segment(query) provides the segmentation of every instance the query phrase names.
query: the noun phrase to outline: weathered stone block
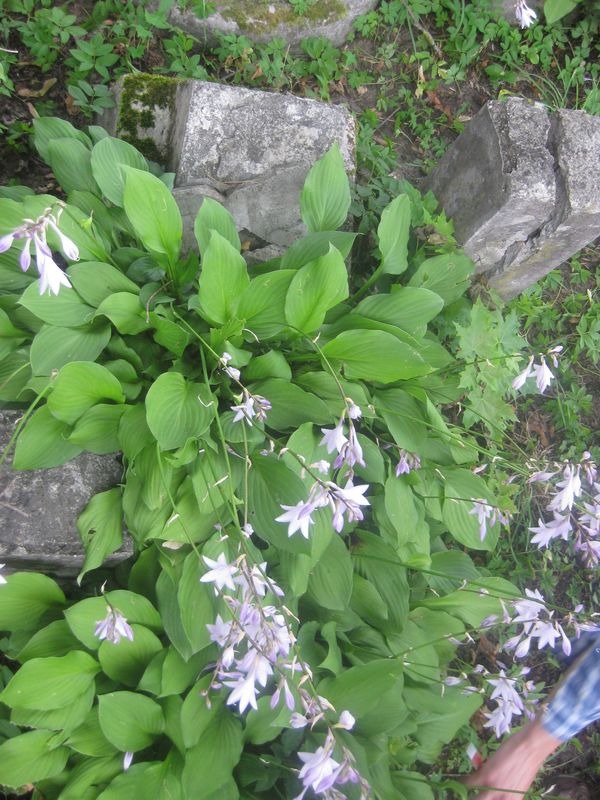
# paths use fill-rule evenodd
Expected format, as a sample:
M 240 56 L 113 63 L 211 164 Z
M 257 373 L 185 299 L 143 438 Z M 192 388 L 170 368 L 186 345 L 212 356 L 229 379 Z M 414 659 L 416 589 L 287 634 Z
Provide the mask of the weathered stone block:
M 544 106 L 516 98 L 503 102 L 488 102 L 471 121 L 428 178 L 425 185 L 433 191 L 448 215 L 453 219 L 457 238 L 476 265 L 477 272 L 487 272 L 495 268 L 509 247 L 526 241 L 533 230 L 542 226 L 549 218 L 554 207 L 556 195 L 553 157 L 547 146 L 550 124 L 548 112 Z
M 317 0 L 304 14 L 298 14 L 287 0 L 217 0 L 215 12 L 204 18 L 198 17 L 192 9 L 182 10 L 175 3 L 169 12 L 169 21 L 174 25 L 188 32 L 210 47 L 218 44 L 220 35 L 233 34 L 239 36 L 243 35 L 257 43 L 267 42 L 276 38 L 283 39 L 286 44 L 294 48 L 303 39 L 311 37 L 326 37 L 335 45 L 341 45 L 348 35 L 356 18 L 372 10 L 377 4 L 377 0 Z
M 426 184 L 437 196 L 448 215 L 454 219 L 457 239 L 493 288 L 505 299 L 511 299 L 600 235 L 600 119 L 579 111 L 561 110 L 552 115 L 543 105 L 512 97 L 506 103 L 490 102 L 477 114 L 428 178 Z
M 0 468 L 0 562 L 4 562 L 9 569 L 26 569 L 47 571 L 57 575 L 69 576 L 76 575 L 83 564 L 84 553 L 76 526 L 76 519 L 93 495 L 117 485 L 121 478 L 122 468 L 116 456 L 98 456 L 91 454 L 83 454 L 64 465 L 47 470 L 15 471 L 6 465 Z M 0 452 L 6 446 L 21 415 L 14 411 L 0 411 Z M 113 564 L 131 555 L 131 549 L 127 544 L 123 549 L 109 558 L 107 563 Z
M 336 142 L 340 145 L 348 173 L 354 172 L 355 122 L 345 108 L 295 96 L 254 90 L 200 81 L 171 81 L 170 88 L 161 77 L 157 85 L 153 76 L 128 76 L 118 84 L 116 92 L 119 102 L 116 111 L 101 121 L 111 132 L 124 137 L 150 157 L 162 158 L 168 169 L 176 173 L 175 195 L 184 219 L 184 246 L 190 248 L 194 244 L 193 221 L 205 195 L 217 199 L 231 211 L 239 228 L 266 244 L 286 247 L 306 231 L 300 217 L 299 196 L 309 168 Z

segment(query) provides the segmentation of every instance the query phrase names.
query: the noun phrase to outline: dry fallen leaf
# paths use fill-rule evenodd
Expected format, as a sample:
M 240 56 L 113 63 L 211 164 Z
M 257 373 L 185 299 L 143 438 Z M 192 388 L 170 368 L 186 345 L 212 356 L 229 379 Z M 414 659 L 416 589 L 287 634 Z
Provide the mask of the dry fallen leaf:
M 37 98 L 44 97 L 47 93 L 57 82 L 57 78 L 48 78 L 43 84 L 41 88 L 35 89 L 21 88 L 17 90 L 17 94 L 22 97 Z

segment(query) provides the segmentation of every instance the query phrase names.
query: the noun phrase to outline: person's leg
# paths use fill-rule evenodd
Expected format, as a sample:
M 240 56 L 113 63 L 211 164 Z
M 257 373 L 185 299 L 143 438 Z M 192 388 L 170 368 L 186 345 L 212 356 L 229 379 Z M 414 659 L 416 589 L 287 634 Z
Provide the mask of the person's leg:
M 507 739 L 479 770 L 466 779 L 465 783 L 472 786 L 489 787 L 477 795 L 477 800 L 515 800 L 530 788 L 545 760 L 563 743 L 577 734 L 592 722 L 600 718 L 600 635 L 588 635 L 584 642 L 578 642 L 575 649 L 573 662 L 538 718 Z

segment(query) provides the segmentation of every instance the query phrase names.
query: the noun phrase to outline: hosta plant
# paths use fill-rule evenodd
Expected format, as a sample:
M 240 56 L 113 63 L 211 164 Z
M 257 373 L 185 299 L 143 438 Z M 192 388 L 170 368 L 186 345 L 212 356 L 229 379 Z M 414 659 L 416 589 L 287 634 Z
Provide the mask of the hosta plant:
M 472 265 L 459 251 L 432 255 L 411 234 L 411 199 L 401 194 L 383 211 L 377 232 L 379 266 L 372 278 L 353 296 L 346 263 L 356 234 L 343 229 L 351 198 L 341 155 L 335 147 L 310 169 L 300 203 L 307 233 L 274 261 L 249 267 L 242 256 L 235 222 L 223 207 L 206 198 L 194 223 L 197 248 L 182 253 L 182 219 L 169 187 L 172 182 L 130 145 L 93 126 L 85 134 L 59 119 L 35 120 L 35 145 L 64 190 L 63 200 L 15 186 L 0 190 L 0 399 L 22 410 L 12 462 L 17 471 L 55 467 L 83 452 L 123 454 L 121 484 L 93 497 L 77 522 L 86 555 L 81 574 L 86 590 L 64 592 L 48 575 L 13 573 L 0 588 L 0 629 L 5 630 L 0 759 L 0 782 L 12 788 L 33 783 L 36 798 L 219 798 L 432 798 L 426 769 L 482 702 L 482 695 L 448 676 L 449 665 L 468 632 L 503 616 L 518 591 L 477 567 L 466 551 L 490 551 L 498 538 L 506 511 L 478 469 L 480 443 L 445 418 L 441 404 L 460 397 L 457 363 L 431 329 L 465 293 Z M 102 584 L 92 573 L 122 545 L 125 529 L 135 551 L 126 568 Z

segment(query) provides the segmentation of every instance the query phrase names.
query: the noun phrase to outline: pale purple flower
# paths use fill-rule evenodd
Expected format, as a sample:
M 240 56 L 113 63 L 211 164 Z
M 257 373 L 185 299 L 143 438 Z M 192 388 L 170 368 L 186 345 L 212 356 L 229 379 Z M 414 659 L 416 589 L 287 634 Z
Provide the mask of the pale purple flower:
M 551 472 L 545 471 L 539 471 L 532 474 L 526 483 L 545 482 L 549 480 L 557 474 L 556 470 Z
M 267 412 L 272 408 L 271 404 L 267 399 L 260 395 L 252 395 L 244 388 L 244 401 L 240 404 L 231 406 L 231 410 L 236 412 L 233 421 L 237 422 L 244 419 L 251 427 L 253 418 L 259 421 L 265 421 Z
M 516 390 L 520 389 L 525 383 L 528 378 L 533 375 L 533 366 L 534 358 L 535 357 L 531 356 L 528 363 L 526 368 L 513 380 L 512 384 L 512 388 Z
M 24 246 L 19 258 L 20 267 L 24 271 L 28 270 L 31 263 L 31 245 L 33 241 L 37 267 L 40 278 L 40 293 L 42 294 L 48 290 L 53 294 L 59 294 L 60 286 L 71 287 L 69 280 L 54 260 L 46 239 L 48 226 L 54 231 L 59 239 L 61 249 L 66 258 L 76 261 L 79 257 L 79 251 L 74 242 L 60 231 L 58 223 L 62 210 L 60 206 L 55 214 L 50 207 L 36 220 L 24 219 L 21 226 L 0 238 L 0 253 L 5 252 L 18 240 L 25 239 Z
M 240 370 L 234 367 L 228 365 L 232 358 L 231 354 L 225 351 L 222 355 L 219 360 L 220 365 L 224 372 L 231 378 L 237 381 L 239 381 L 241 375 Z
M 542 395 L 546 389 L 554 378 L 553 374 L 547 365 L 544 356 L 541 356 L 540 361 L 541 361 L 540 365 L 534 366 L 534 371 L 537 387 Z
M 124 755 L 123 762 L 123 770 L 126 771 L 128 770 L 133 760 L 134 753 L 130 751 L 126 751 Z
M 321 474 L 326 475 L 329 471 L 331 466 L 328 461 L 324 460 L 320 460 L 311 464 L 310 463 L 310 467 L 315 470 Z
M 339 533 L 342 531 L 344 524 L 344 515 L 346 515 L 348 523 L 362 520 L 364 517 L 361 507 L 369 505 L 369 501 L 364 497 L 364 493 L 369 489 L 369 485 L 364 485 L 354 486 L 353 481 L 349 479 L 344 488 L 339 487 L 334 484 L 330 484 L 331 490 L 331 494 L 330 503 L 333 509 L 333 518 L 332 523 L 335 530 Z
M 200 582 L 207 583 L 216 583 L 216 590 L 221 590 L 225 587 L 235 590 L 234 578 L 238 573 L 238 568 L 233 564 L 229 564 L 224 553 L 220 553 L 216 561 L 205 556 L 202 557 L 206 565 L 212 568 L 200 578 Z
M 347 710 L 345 710 L 340 714 L 338 722 L 336 726 L 337 727 L 347 730 L 352 730 L 355 724 L 355 719 L 351 713 Z
M 563 480 L 558 482 L 557 485 L 561 490 L 555 496 L 548 506 L 548 509 L 554 511 L 563 511 L 572 509 L 575 499 L 581 495 L 582 489 L 580 475 L 580 465 L 575 466 L 569 463 L 565 467 L 563 473 Z
M 521 28 L 524 29 L 529 27 L 534 23 L 537 18 L 536 12 L 528 6 L 525 0 L 517 0 L 515 7 L 515 16 Z
M 321 429 L 321 431 L 324 435 L 319 445 L 326 445 L 328 455 L 335 451 L 340 452 L 343 446 L 347 441 L 343 428 L 343 416 L 334 429 Z
M 285 513 L 276 518 L 275 521 L 284 523 L 288 523 L 288 537 L 290 537 L 299 530 L 304 538 L 309 539 L 309 526 L 315 523 L 310 514 L 316 509 L 312 503 L 304 501 L 299 501 L 296 505 L 292 506 L 282 505 L 281 506 Z
M 412 470 L 416 470 L 420 469 L 421 463 L 418 456 L 410 453 L 404 449 L 400 449 L 399 454 L 400 454 L 400 458 L 396 467 L 395 472 L 396 477 L 399 477 L 404 474 L 409 474 Z
M 487 530 L 488 520 L 490 520 L 490 524 L 493 524 L 492 520 L 494 508 L 489 502 L 484 499 L 476 499 L 472 498 L 473 508 L 468 511 L 469 515 L 476 515 L 478 519 L 480 540 L 483 542 L 487 534 Z
M 362 468 L 366 466 L 363 456 L 363 451 L 358 441 L 354 426 L 350 424 L 348 438 L 341 447 L 338 455 L 334 463 L 334 468 L 338 469 L 345 463 L 351 468 L 358 463 Z
M 123 637 L 128 639 L 129 641 L 133 641 L 134 637 L 133 631 L 126 619 L 120 612 L 109 605 L 107 609 L 107 613 L 104 619 L 97 621 L 94 635 L 101 640 L 105 640 L 113 644 L 117 645 Z
M 544 523 L 540 518 L 538 527 L 530 527 L 529 530 L 536 534 L 531 540 L 531 544 L 537 544 L 539 548 L 547 547 L 552 540 L 559 537 L 567 541 L 571 528 L 570 514 L 562 515 L 554 512 L 554 520 L 548 523 Z
M 304 789 L 297 799 L 303 798 L 307 790 L 311 787 L 316 794 L 322 793 L 333 787 L 342 768 L 340 764 L 332 758 L 333 746 L 333 741 L 324 747 L 319 747 L 314 753 L 306 752 L 299 752 L 298 756 L 304 764 L 298 776 L 304 785 Z
M 350 419 L 354 420 L 358 419 L 362 416 L 362 412 L 359 406 L 350 398 L 346 398 L 347 404 L 348 402 L 347 412 Z
M 218 613 L 214 625 L 210 624 L 206 625 L 210 635 L 210 640 L 218 644 L 219 646 L 224 647 L 227 643 L 231 634 L 232 625 L 232 621 L 224 621 Z

